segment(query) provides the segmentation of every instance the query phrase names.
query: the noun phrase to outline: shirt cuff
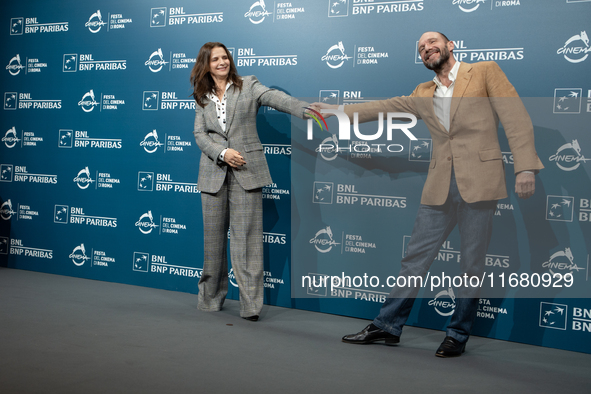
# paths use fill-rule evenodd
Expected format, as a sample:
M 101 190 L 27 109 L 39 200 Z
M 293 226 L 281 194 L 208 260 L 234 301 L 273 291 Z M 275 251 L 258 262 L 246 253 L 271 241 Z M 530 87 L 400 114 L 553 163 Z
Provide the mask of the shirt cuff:
M 219 160 L 223 162 L 224 161 L 224 157 L 226 152 L 228 149 L 229 148 L 225 148 L 220 154 L 219 156 Z

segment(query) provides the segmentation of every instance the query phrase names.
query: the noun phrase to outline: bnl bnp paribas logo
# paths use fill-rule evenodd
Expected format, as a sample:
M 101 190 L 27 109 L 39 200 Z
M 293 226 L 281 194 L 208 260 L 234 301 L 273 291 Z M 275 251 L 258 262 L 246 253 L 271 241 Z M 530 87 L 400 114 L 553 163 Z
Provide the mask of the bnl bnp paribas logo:
M 540 316 L 539 325 L 540 327 L 564 330 L 568 329 L 567 328 L 567 318 L 568 306 L 563 304 L 550 303 L 544 302 L 540 302 Z
M 178 99 L 175 92 L 145 91 L 143 93 L 142 110 L 147 111 L 165 110 L 186 109 L 195 109 L 195 99 Z
M 546 220 L 555 221 L 572 222 L 574 215 L 574 203 L 575 205 L 574 197 L 570 196 L 547 195 L 546 214 Z
M 587 35 L 586 31 L 582 31 L 578 34 L 574 35 L 568 39 L 562 47 L 557 50 L 557 54 L 563 56 L 565 60 L 571 63 L 579 63 L 585 61 L 589 55 L 591 51 L 590 41 Z
M 562 330 L 567 330 L 569 326 L 568 321 L 568 305 L 555 303 L 541 302 L 540 307 L 539 326 L 543 328 L 548 328 Z M 573 306 L 572 309 L 570 330 L 575 331 L 591 332 L 591 310 Z
M 547 195 L 546 214 L 546 220 L 551 221 L 573 222 L 575 215 L 575 199 L 573 196 Z M 580 198 L 578 205 L 578 222 L 591 222 L 591 199 L 584 198 Z
M 42 33 L 46 33 L 67 32 L 69 28 L 69 22 L 54 22 L 42 23 L 38 22 L 37 17 L 26 18 L 20 17 L 16 18 L 11 18 L 10 27 L 10 35 L 16 35 Z
M 223 22 L 223 12 L 190 13 L 185 12 L 184 7 L 171 7 L 167 9 L 166 7 L 157 7 L 155 8 L 151 8 L 150 19 L 150 27 L 166 27 L 167 25 L 175 25 L 211 23 L 219 23 Z
M 465 40 L 452 40 L 455 47 L 453 54 L 455 60 L 460 61 L 472 62 L 489 61 L 522 61 L 525 57 L 525 47 L 512 47 L 486 48 L 470 49 Z M 418 51 L 418 40 L 415 46 L 415 64 L 424 64 Z
M 554 114 L 581 114 L 583 90 L 582 88 L 556 88 L 554 92 L 553 111 Z M 591 113 L 591 89 L 589 89 L 587 96 L 587 106 L 586 111 Z
M 352 0 L 351 15 L 357 15 L 380 14 L 387 14 L 417 11 L 422 11 L 424 8 L 424 0 L 387 0 L 383 1 L 363 0 Z M 349 6 L 350 0 L 328 0 L 328 17 L 345 17 L 349 15 Z

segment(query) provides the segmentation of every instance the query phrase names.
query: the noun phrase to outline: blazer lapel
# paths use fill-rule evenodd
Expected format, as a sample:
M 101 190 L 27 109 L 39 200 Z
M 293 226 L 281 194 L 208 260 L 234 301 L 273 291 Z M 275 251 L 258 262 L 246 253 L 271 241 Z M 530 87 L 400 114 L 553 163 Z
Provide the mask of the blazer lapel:
M 433 84 L 422 92 L 420 92 L 419 97 L 425 97 L 428 99 L 424 103 L 425 107 L 428 112 L 427 116 L 421 116 L 425 119 L 428 118 L 432 119 L 432 124 L 438 126 L 440 132 L 446 134 L 447 133 L 443 125 L 439 121 L 435 113 L 433 103 L 433 97 L 437 86 L 434 82 Z M 421 104 L 424 99 L 420 99 Z
M 226 131 L 229 131 L 233 120 L 237 102 L 241 90 L 235 88 L 233 84 L 228 88 L 227 94 L 226 115 Z
M 226 135 L 220 125 L 218 120 L 217 115 L 215 104 L 214 102 L 210 100 L 208 104 L 206 105 L 205 110 L 206 123 L 212 125 L 213 125 L 213 131 L 225 137 Z
M 466 63 L 461 63 L 455 82 L 454 87 L 453 96 L 451 104 L 450 113 L 450 121 L 452 120 L 467 87 L 470 81 L 472 76 L 471 72 L 472 66 Z

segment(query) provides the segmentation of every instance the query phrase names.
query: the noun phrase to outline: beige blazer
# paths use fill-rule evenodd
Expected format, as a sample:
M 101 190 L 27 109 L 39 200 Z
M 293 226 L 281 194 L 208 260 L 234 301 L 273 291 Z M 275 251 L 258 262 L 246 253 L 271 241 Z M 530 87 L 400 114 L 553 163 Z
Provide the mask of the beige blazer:
M 395 97 L 390 99 L 345 106 L 345 111 L 351 120 L 356 111 L 359 115 L 359 122 L 377 120 L 379 112 L 408 112 L 425 122 L 431 134 L 433 145 L 433 153 L 422 195 L 421 203 L 428 205 L 442 205 L 446 201 L 450 184 L 452 165 L 455 172 L 458 188 L 463 199 L 469 203 L 481 201 L 498 200 L 507 197 L 503 159 L 497 136 L 499 121 L 503 124 L 513 157 L 515 173 L 527 170 L 538 170 L 544 168 L 535 151 L 533 126 L 530 118 L 516 91 L 498 65 L 494 62 L 482 62 L 474 64 L 461 63 L 456 80 L 451 105 L 449 134 L 442 125 L 433 110 L 433 95 L 437 85 L 432 81 L 419 84 L 410 96 Z

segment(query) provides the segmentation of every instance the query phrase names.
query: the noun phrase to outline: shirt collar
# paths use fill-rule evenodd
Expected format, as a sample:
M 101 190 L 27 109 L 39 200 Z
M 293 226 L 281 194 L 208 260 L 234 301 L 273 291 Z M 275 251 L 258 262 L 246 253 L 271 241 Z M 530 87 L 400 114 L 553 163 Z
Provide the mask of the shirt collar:
M 460 66 L 460 62 L 456 61 L 454 65 L 450 71 L 448 77 L 451 82 L 452 80 L 452 84 L 454 83 Z M 437 78 L 437 74 L 433 79 L 434 83 L 436 84 L 438 88 L 448 88 L 440 82 L 438 76 Z
M 211 100 L 213 100 L 218 96 L 216 96 L 214 91 L 207 93 L 207 98 Z M 229 88 L 233 83 L 232 81 L 228 81 L 226 87 L 224 97 L 225 97 L 227 92 Z

